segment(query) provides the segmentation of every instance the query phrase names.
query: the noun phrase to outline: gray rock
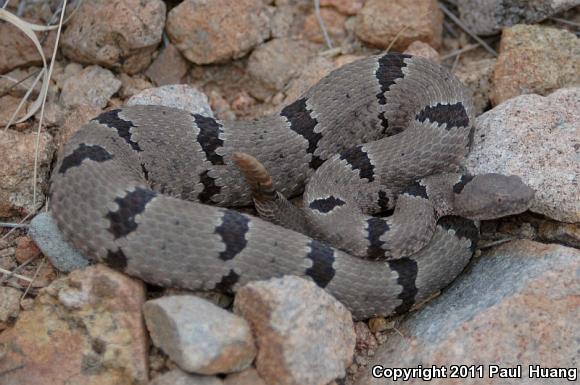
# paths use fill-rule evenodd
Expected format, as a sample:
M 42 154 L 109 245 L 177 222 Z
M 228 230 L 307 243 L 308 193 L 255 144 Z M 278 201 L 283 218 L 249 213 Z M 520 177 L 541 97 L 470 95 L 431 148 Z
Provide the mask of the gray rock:
M 502 28 L 521 23 L 533 23 L 541 21 L 553 15 L 576 6 L 580 4 L 580 0 L 536 0 L 532 1 L 524 0 L 457 0 L 461 19 L 477 34 L 486 35 L 490 35 L 499 32 Z
M 182 371 L 178 369 L 174 369 L 157 377 L 153 380 L 149 382 L 149 385 L 223 385 L 223 381 L 218 378 L 214 376 L 202 376 L 190 374 Z
M 525 183 L 537 191 L 530 210 L 564 222 L 580 222 L 580 200 L 578 199 L 580 167 L 578 151 L 580 144 L 580 88 L 560 89 L 547 97 L 536 95 L 523 95 L 509 100 L 482 115 L 477 119 L 473 145 L 466 161 L 466 167 L 470 173 L 477 174 L 492 172 L 510 175 L 519 175 Z
M 104 108 L 107 104 L 109 100 L 120 88 L 122 83 L 114 75 L 111 71 L 95 65 L 92 65 L 85 68 L 78 73 L 67 78 L 64 82 L 60 98 L 60 100 L 64 107 L 71 108 L 86 105 L 100 108 Z
M 260 46 L 253 51 L 248 60 L 248 73 L 270 91 L 278 91 L 282 90 L 289 80 L 298 75 L 303 68 L 307 63 L 315 54 L 315 46 L 307 41 L 288 38 L 274 39 Z M 263 99 L 263 95 L 256 94 L 253 89 L 249 91 L 253 93 L 252 96 Z
M 428 367 L 432 365 L 467 364 L 485 365 L 484 378 L 463 378 L 460 384 L 506 384 L 506 379 L 489 379 L 487 365 L 493 364 L 511 368 L 521 364 L 523 378 L 528 380 L 528 364 L 555 367 L 578 367 L 578 342 L 580 338 L 578 297 L 580 293 L 580 281 L 577 276 L 580 266 L 580 251 L 559 245 L 548 245 L 525 240 L 508 243 L 491 250 L 475 261 L 471 268 L 439 297 L 430 302 L 421 310 L 411 315 L 388 336 L 386 343 L 379 347 L 372 364 L 390 368 L 417 367 L 420 363 Z M 358 385 L 380 385 L 401 383 L 385 378 L 372 379 L 370 365 Z M 553 381 L 518 380 L 521 384 L 551 383 L 569 383 L 562 379 Z M 450 383 L 448 378 L 431 380 L 430 384 L 444 385 Z M 424 384 L 423 380 L 414 378 L 404 383 L 410 384 Z
M 234 302 L 234 310 L 248 320 L 256 337 L 259 350 L 256 362 L 257 371 L 266 383 L 281 385 L 325 385 L 334 379 L 344 377 L 346 368 L 351 363 L 356 339 L 351 314 L 342 304 L 311 281 L 292 276 L 252 282 L 239 289 Z
M 180 84 L 176 85 L 167 85 L 155 88 L 145 90 L 129 99 L 126 104 L 130 106 L 135 105 L 160 105 L 168 107 L 178 108 L 194 114 L 200 114 L 206 116 L 213 117 L 213 113 L 209 104 L 207 96 L 196 88 L 185 84 Z
M 68 272 L 88 266 L 91 263 L 71 245 L 64 238 L 52 216 L 48 213 L 40 213 L 35 216 L 30 223 L 29 234 L 37 245 L 55 268 L 63 272 Z
M 61 40 L 63 53 L 74 61 L 90 64 L 97 64 L 129 73 L 136 73 L 147 67 L 151 60 L 152 54 L 161 40 L 166 17 L 166 7 L 164 2 L 160 0 L 94 0 L 83 2 L 77 13 L 70 20 L 67 24 Z M 85 83 L 94 86 L 99 83 Z
M 231 374 L 226 377 L 224 381 L 224 385 L 268 385 L 264 381 L 259 375 L 256 369 L 251 367 L 241 372 Z
M 256 354 L 256 350 L 250 329 L 245 320 L 203 299 L 189 295 L 169 296 L 149 301 L 144 305 L 143 310 L 146 323 L 154 344 L 160 348 L 185 371 L 206 374 L 227 373 L 243 370 L 251 364 Z
M 17 317 L 20 310 L 20 297 L 22 296 L 22 292 L 16 288 L 1 286 L 0 289 L 0 324 L 8 321 Z

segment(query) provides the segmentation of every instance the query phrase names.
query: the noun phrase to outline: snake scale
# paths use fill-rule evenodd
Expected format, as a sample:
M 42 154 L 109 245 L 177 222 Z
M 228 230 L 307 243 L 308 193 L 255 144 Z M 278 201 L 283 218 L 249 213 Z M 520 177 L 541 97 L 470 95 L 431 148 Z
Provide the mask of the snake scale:
M 104 112 L 77 131 L 63 148 L 52 177 L 51 211 L 65 237 L 86 256 L 159 286 L 232 292 L 249 281 L 291 274 L 308 277 L 343 302 L 357 319 L 403 313 L 452 281 L 470 261 L 478 232 L 472 220 L 521 212 L 528 208 L 533 192 L 517 178 L 491 174 L 473 177 L 456 173 L 473 135 L 473 108 L 469 93 L 460 81 L 439 65 L 408 55 L 389 53 L 358 60 L 331 72 L 296 101 L 272 115 L 249 121 L 222 122 L 210 117 L 161 106 L 134 106 Z M 224 207 L 250 205 L 253 199 L 265 220 Z M 303 208 L 297 208 L 285 199 L 305 192 Z

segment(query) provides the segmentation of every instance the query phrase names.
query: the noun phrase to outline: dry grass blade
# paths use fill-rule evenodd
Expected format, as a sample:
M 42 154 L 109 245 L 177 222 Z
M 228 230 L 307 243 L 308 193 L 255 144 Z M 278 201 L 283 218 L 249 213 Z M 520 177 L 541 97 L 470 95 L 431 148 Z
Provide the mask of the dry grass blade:
M 48 86 L 42 96 L 42 102 L 40 115 L 36 138 L 35 147 L 34 172 L 33 175 L 33 207 L 36 208 L 37 192 L 37 178 L 39 145 L 40 143 L 40 136 L 44 115 Z M 66 12 L 67 0 L 63 0 L 63 5 L 57 30 L 57 34 L 49 69 L 45 80 L 48 85 L 51 77 L 57 53 L 58 46 L 63 24 L 64 24 L 64 16 Z
M 408 28 L 410 26 L 406 25 L 397 33 L 390 43 L 385 52 L 389 52 L 400 37 Z
M 456 16 L 443 4 L 439 3 L 439 7 L 445 14 L 447 16 L 464 31 L 476 41 L 485 49 L 493 55 L 497 57 L 498 55 L 496 51 L 491 47 L 482 39 L 474 33 Z
M 29 291 L 32 285 L 32 284 L 36 279 L 37 278 L 40 271 L 44 265 L 46 258 L 43 258 L 38 265 L 38 266 L 31 280 L 29 281 L 27 286 L 25 290 L 20 299 L 21 302 L 24 298 L 25 298 Z
M 314 0 L 315 14 L 316 17 L 319 24 L 324 37 L 325 42 L 328 48 L 331 49 L 333 48 L 333 44 L 329 36 L 325 25 L 320 12 L 320 0 Z
M 9 279 L 11 277 L 17 278 L 25 281 L 30 283 L 34 282 L 32 281 L 34 280 L 28 277 L 17 274 L 9 270 L 8 270 L 1 268 L 0 269 L 0 274 L 2 274 L 8 277 L 7 279 Z
M 19 227 L 12 227 L 8 232 L 1 237 L 0 236 L 0 240 L 4 240 L 14 231 Z M 26 215 L 19 223 L 20 224 L 24 223 L 32 214 L 30 213 Z

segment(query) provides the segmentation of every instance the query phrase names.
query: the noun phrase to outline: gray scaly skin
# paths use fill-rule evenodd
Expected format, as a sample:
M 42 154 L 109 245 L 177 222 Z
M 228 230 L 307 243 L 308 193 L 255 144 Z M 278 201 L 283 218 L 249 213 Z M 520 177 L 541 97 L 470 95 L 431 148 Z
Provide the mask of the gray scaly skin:
M 85 255 L 154 284 L 192 289 L 233 291 L 250 281 L 288 274 L 310 277 L 348 307 L 357 319 L 404 312 L 453 280 L 469 261 L 478 232 L 471 221 L 453 217 L 439 221 L 429 245 L 411 256 L 379 262 L 360 259 L 300 233 L 233 210 L 207 205 L 237 206 L 251 203 L 251 189 L 232 158 L 235 151 L 253 155 L 270 173 L 280 194 L 294 196 L 302 192 L 307 181 L 326 160 L 337 154 L 343 167 L 333 170 L 332 162 L 322 179 L 313 178 L 308 185 L 332 188 L 351 183 L 362 191 L 342 190 L 369 197 L 369 210 L 392 208 L 396 195 L 418 177 L 455 169 L 467 150 L 473 118 L 471 101 L 463 85 L 440 66 L 407 55 L 387 54 L 353 62 L 329 74 L 303 96 L 274 115 L 251 121 L 222 122 L 206 117 L 160 106 L 136 106 L 105 112 L 80 129 L 65 146 L 54 171 L 51 190 L 51 210 L 64 235 Z M 376 228 L 351 228 L 344 222 L 340 227 L 366 234 L 368 244 L 375 247 L 387 233 L 378 233 Z M 390 185 L 375 193 L 372 188 L 388 179 Z M 388 145 L 381 145 L 380 139 L 395 134 Z

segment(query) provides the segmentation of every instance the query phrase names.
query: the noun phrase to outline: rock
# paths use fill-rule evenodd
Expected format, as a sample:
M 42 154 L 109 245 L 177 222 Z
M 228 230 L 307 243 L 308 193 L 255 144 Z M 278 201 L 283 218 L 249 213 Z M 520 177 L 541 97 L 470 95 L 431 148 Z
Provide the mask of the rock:
M 19 313 L 20 309 L 20 299 L 23 293 L 19 290 L 15 288 L 4 286 L 0 286 L 0 324 L 8 322 L 16 319 Z
M 128 106 L 137 105 L 158 105 L 182 109 L 190 113 L 213 117 L 213 113 L 209 105 L 207 96 L 196 88 L 188 85 L 169 85 L 148 89 L 130 98 L 126 103 Z
M 121 87 L 119 91 L 119 96 L 124 99 L 127 99 L 137 94 L 154 86 L 143 74 L 137 74 L 132 76 L 122 73 L 118 76 L 121 81 Z
M 39 213 L 31 221 L 29 230 L 29 234 L 43 253 L 50 261 L 53 266 L 60 271 L 65 272 L 70 272 L 74 270 L 83 268 L 89 265 L 89 261 L 71 245 L 65 241 L 56 223 L 50 213 Z
M 9 123 L 13 115 L 21 101 L 21 97 L 15 97 L 11 95 L 5 95 L 0 97 L 0 129 L 4 130 L 5 125 Z M 24 117 L 26 114 L 30 103 L 26 101 L 12 121 L 13 123 Z
M 233 2 L 228 0 L 185 0 L 169 12 L 166 30 L 172 42 L 189 61 L 198 64 L 205 64 L 217 62 L 223 62 L 241 57 L 254 47 L 264 41 L 270 34 L 270 22 L 262 0 L 241 0 Z
M 109 100 L 121 87 L 121 81 L 116 78 L 111 71 L 95 65 L 85 68 L 77 74 L 67 78 L 64 82 L 60 98 L 60 102 L 67 108 L 72 108 L 84 105 L 100 108 L 106 107 Z
M 493 172 L 509 175 L 519 175 L 525 183 L 536 190 L 535 199 L 530 210 L 564 222 L 580 222 L 580 200 L 578 200 L 578 182 L 577 178 L 580 173 L 580 164 L 577 153 L 580 146 L 580 125 L 580 88 L 561 89 L 547 97 L 536 95 L 523 95 L 505 102 L 480 116 L 476 121 L 476 129 L 470 153 L 465 163 L 468 171 L 474 174 Z
M 354 15 L 358 13 L 364 4 L 364 0 L 321 0 L 319 4 L 323 7 L 327 7 L 329 6 L 336 9 L 340 12 L 347 15 Z
M 566 380 L 529 380 L 528 365 L 540 365 L 544 367 L 577 367 L 579 328 L 578 328 L 580 285 L 577 275 L 580 268 L 580 251 L 557 245 L 548 245 L 526 240 L 509 242 L 493 249 L 477 259 L 471 268 L 440 296 L 427 304 L 422 310 L 412 314 L 390 334 L 385 344 L 381 345 L 376 353 L 373 364 L 393 368 L 417 367 L 417 363 L 428 363 L 428 367 L 455 364 L 476 364 L 485 366 L 484 378 L 461 378 L 461 384 L 507 384 L 506 379 L 489 379 L 487 365 L 491 364 L 506 367 L 522 366 L 523 380 L 513 381 L 527 384 L 550 383 L 566 383 Z M 372 379 L 370 366 L 361 380 L 357 381 L 357 385 L 384 384 L 397 384 L 401 382 L 383 378 Z M 441 385 L 450 383 L 448 378 L 434 379 L 428 383 Z M 422 379 L 414 378 L 404 382 L 410 384 L 424 384 Z
M 214 376 L 201 376 L 197 375 L 189 374 L 178 369 L 174 369 L 157 377 L 148 384 L 151 385 L 224 385 L 223 381 L 218 378 Z
M 48 182 L 50 165 L 53 153 L 53 145 L 51 136 L 47 133 L 41 132 L 38 142 L 38 165 L 36 183 L 37 190 L 36 203 L 34 201 L 34 191 L 33 187 L 35 151 L 37 137 L 35 132 L 23 133 L 8 130 L 0 129 L 0 152 L 2 159 L 0 163 L 0 218 L 26 214 L 37 211 L 44 204 L 43 186 Z
M 40 293 L 31 310 L 22 311 L 15 326 L 0 334 L 0 345 L 7 346 L 6 357 L 0 361 L 0 371 L 3 385 L 86 384 L 117 385 L 147 382 L 147 342 L 141 314 L 141 307 L 145 296 L 143 284 L 101 265 L 73 272 L 67 277 L 54 282 Z
M 188 63 L 173 44 L 168 44 L 159 54 L 144 74 L 158 86 L 182 83 L 182 80 L 186 74 L 188 69 Z
M 268 385 L 264 381 L 259 375 L 256 369 L 253 368 L 249 368 L 239 373 L 234 373 L 227 376 L 224 381 L 224 385 Z
M 34 242 L 31 237 L 27 236 L 23 236 L 16 239 L 16 247 L 15 258 L 20 264 L 30 260 L 36 259 L 41 255 L 41 251 Z
M 428 44 L 418 40 L 411 43 L 403 53 L 419 57 L 424 58 L 438 64 L 441 64 L 441 58 L 438 52 Z
M 567 31 L 550 27 L 519 25 L 503 30 L 500 47 L 500 52 L 493 77 L 494 87 L 490 96 L 494 106 L 517 95 L 535 93 L 546 95 L 557 89 L 580 84 L 580 40 L 573 34 Z
M 99 115 L 102 111 L 101 107 L 86 105 L 81 105 L 79 106 L 67 111 L 64 121 L 60 127 L 55 139 L 57 148 L 59 153 L 63 148 L 64 144 L 68 141 L 73 134 L 91 119 Z
M 492 77 L 497 59 L 482 59 L 480 60 L 473 60 L 465 61 L 457 67 L 455 74 L 466 86 L 470 88 L 473 94 L 474 108 L 476 116 L 480 115 L 490 104 L 490 95 L 492 84 Z
M 376 333 L 383 332 L 388 329 L 392 328 L 393 325 L 386 320 L 386 318 L 382 317 L 374 317 L 370 319 L 369 320 L 369 328 L 372 333 Z
M 256 350 L 250 329 L 245 320 L 203 299 L 189 295 L 167 296 L 149 301 L 144 305 L 143 310 L 147 326 L 154 344 L 163 350 L 178 366 L 184 370 L 201 374 L 227 373 L 243 370 L 251 364 L 256 354 Z
M 334 379 L 344 376 L 346 368 L 352 361 L 356 336 L 354 332 L 351 314 L 343 305 L 311 281 L 292 276 L 262 281 L 251 282 L 238 290 L 234 303 L 234 311 L 248 320 L 256 337 L 259 351 L 256 362 L 256 367 L 261 377 L 269 384 L 287 385 L 296 384 L 325 385 Z
M 307 62 L 315 53 L 313 45 L 302 40 L 296 40 L 288 38 L 281 38 L 272 40 L 255 49 L 250 56 L 248 63 L 248 72 L 254 79 L 259 80 L 262 85 L 269 91 L 281 91 L 290 79 L 298 75 Z M 250 93 L 255 97 L 259 99 L 264 99 L 264 95 L 256 92 L 256 89 L 249 89 Z
M 271 32 L 272 38 L 277 38 L 288 37 L 299 34 L 299 27 L 302 23 L 300 21 L 303 17 L 303 15 L 297 7 L 291 6 L 280 6 L 276 7 L 271 19 Z
M 42 64 L 42 59 L 33 42 L 27 36 L 14 26 L 6 22 L 0 23 L 0 74 L 3 74 L 15 68 Z M 49 33 L 47 38 L 42 42 L 39 35 L 37 36 L 42 43 L 43 52 L 47 61 L 51 59 L 56 39 L 56 32 Z
M 19 101 L 33 85 L 35 76 L 40 69 L 39 67 L 31 66 L 32 67 L 18 68 L 4 74 L 0 79 L 0 95 L 8 95 L 16 97 Z M 35 86 L 30 96 L 36 97 L 40 89 L 40 81 Z M 1 103 L 3 112 L 7 109 L 4 102 Z M 13 109 L 9 108 L 12 112 Z
M 132 74 L 140 71 L 148 66 L 156 46 L 160 43 L 165 22 L 166 7 L 164 2 L 160 0 L 95 0 L 84 2 L 73 18 L 68 23 L 61 40 L 62 52 L 69 58 L 75 61 L 88 64 L 97 64 Z
M 345 22 L 347 17 L 332 8 L 321 8 L 320 14 L 330 39 L 336 46 L 346 37 Z M 319 23 L 314 12 L 308 15 L 304 21 L 303 34 L 305 38 L 313 42 L 322 44 L 325 43 L 324 37 Z
M 510 0 L 458 0 L 457 3 L 461 19 L 468 25 L 473 32 L 479 35 L 491 35 L 501 31 L 502 28 L 512 26 L 519 23 L 526 24 L 536 23 L 558 13 L 571 8 L 580 4 L 580 0 L 536 0 L 532 1 Z
M 327 58 L 320 56 L 316 56 L 309 62 L 306 65 L 300 72 L 289 84 L 285 92 L 286 96 L 282 104 L 287 105 L 295 101 L 312 86 L 325 76 L 331 72 L 335 67 L 334 63 Z
M 369 328 L 365 322 L 359 322 L 354 323 L 354 328 L 356 335 L 356 343 L 355 347 L 357 352 L 373 352 L 377 349 L 378 344 L 376 339 Z
M 539 227 L 539 236 L 542 240 L 550 242 L 555 242 L 574 247 L 580 249 L 580 223 L 564 223 L 549 221 L 543 221 Z
M 385 49 L 389 47 L 397 35 L 399 35 L 391 49 L 401 52 L 414 41 L 419 40 L 428 44 L 436 49 L 440 47 L 442 40 L 442 29 L 443 15 L 436 0 L 419 0 L 411 2 L 404 0 L 367 0 L 357 16 L 357 23 L 355 31 L 359 39 L 374 46 Z

